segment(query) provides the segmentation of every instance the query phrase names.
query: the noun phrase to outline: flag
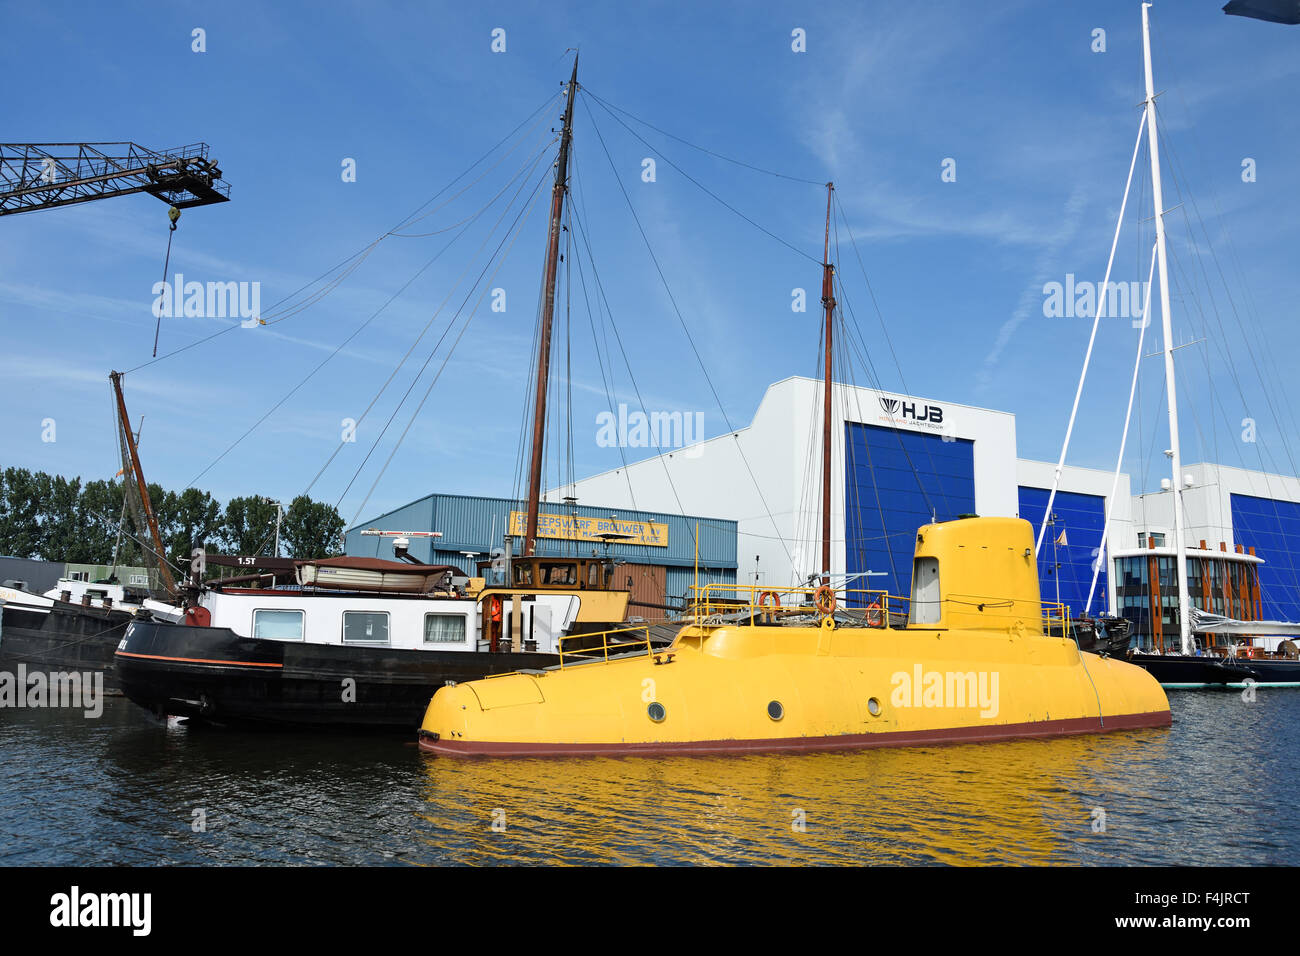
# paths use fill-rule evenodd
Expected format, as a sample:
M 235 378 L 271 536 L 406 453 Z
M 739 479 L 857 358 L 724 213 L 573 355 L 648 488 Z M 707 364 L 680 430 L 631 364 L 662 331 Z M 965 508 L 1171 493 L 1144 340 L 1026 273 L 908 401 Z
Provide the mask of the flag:
M 1063 529 L 1061 533 L 1056 540 L 1056 543 L 1061 546 L 1068 546 L 1068 543 L 1066 529 Z

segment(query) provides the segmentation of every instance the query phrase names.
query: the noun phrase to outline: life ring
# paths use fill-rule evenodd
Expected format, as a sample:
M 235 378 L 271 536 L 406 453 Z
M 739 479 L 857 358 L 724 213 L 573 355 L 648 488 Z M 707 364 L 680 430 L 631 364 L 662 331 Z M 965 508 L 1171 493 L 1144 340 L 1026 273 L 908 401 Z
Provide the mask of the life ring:
M 759 595 L 758 605 L 761 610 L 775 610 L 780 609 L 781 605 L 780 597 L 776 592 L 770 591 L 764 591 Z
M 814 595 L 814 604 L 819 613 L 828 616 L 833 614 L 837 606 L 837 602 L 834 590 L 828 585 L 822 585 L 815 590 Z
M 867 607 L 867 625 L 873 627 L 879 627 L 883 626 L 883 616 L 880 598 L 878 598 Z

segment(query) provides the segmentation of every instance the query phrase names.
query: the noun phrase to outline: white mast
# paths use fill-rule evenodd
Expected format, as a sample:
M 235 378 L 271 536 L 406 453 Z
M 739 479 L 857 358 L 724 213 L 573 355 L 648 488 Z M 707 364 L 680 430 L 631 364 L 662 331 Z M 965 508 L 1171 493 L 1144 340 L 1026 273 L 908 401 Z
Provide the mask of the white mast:
M 1142 9 L 1147 125 L 1156 230 L 1157 259 L 1159 276 L 1167 396 L 1175 537 L 1176 571 L 1177 575 L 1181 650 L 1185 654 L 1191 653 L 1190 623 L 1190 602 L 1187 583 L 1187 563 L 1182 500 L 1182 479 L 1172 334 L 1163 205 L 1148 14 L 1151 3 L 1143 2 Z

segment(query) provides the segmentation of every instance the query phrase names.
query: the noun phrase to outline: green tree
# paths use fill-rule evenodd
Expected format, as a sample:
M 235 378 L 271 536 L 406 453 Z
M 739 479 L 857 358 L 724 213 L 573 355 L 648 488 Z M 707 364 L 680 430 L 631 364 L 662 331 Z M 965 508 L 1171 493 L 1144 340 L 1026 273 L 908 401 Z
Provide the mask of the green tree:
M 150 493 L 158 519 L 166 555 L 171 562 L 181 568 L 188 568 L 193 548 L 204 546 L 209 538 L 217 536 L 221 527 L 221 506 L 210 493 L 190 487 L 180 493 L 166 492 L 160 501 L 154 497 L 152 485 Z
M 36 557 L 41 549 L 43 531 L 41 521 L 42 508 L 41 479 L 38 474 L 25 469 L 10 467 L 0 473 L 0 553 L 25 558 Z M 44 476 L 46 483 L 49 476 Z
M 61 476 L 49 476 L 42 474 L 38 492 L 41 496 L 42 526 L 43 530 L 39 552 L 40 557 L 48 561 L 83 562 L 87 560 L 88 549 L 84 537 L 82 514 L 79 507 L 82 491 L 80 478 L 66 479 Z
M 227 504 L 224 511 L 221 530 L 222 543 L 232 554 L 252 556 L 270 552 L 274 536 L 277 507 L 262 496 L 233 497 Z
M 78 508 L 81 518 L 82 537 L 85 557 L 79 560 L 97 564 L 111 564 L 118 535 L 118 524 L 122 518 L 123 484 L 117 480 L 96 480 L 87 482 L 82 490 Z M 119 563 L 123 563 L 123 554 L 119 553 Z
M 343 519 L 335 507 L 321 502 L 315 502 L 306 495 L 300 495 L 293 499 L 283 521 L 281 535 L 290 556 L 300 559 L 306 559 L 332 556 L 341 553 L 340 541 L 344 526 Z

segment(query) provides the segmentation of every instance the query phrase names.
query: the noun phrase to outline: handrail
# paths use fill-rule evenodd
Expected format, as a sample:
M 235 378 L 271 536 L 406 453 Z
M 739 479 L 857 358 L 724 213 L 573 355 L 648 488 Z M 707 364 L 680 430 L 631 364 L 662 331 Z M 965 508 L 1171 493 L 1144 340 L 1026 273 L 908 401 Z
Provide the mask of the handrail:
M 589 663 L 596 659 L 595 655 L 599 653 L 601 661 L 608 662 L 611 649 L 622 652 L 637 651 L 644 646 L 646 656 L 654 656 L 650 636 L 650 625 L 638 625 L 593 632 L 565 635 L 558 640 L 557 651 L 559 658 L 559 667 L 562 671 L 566 665 L 566 656 L 570 658 L 579 657 L 580 661 L 571 661 L 570 664 Z M 637 640 L 631 640 L 610 642 L 609 635 L 629 634 L 641 631 L 643 636 Z M 570 649 L 565 649 L 565 642 L 583 642 L 583 646 Z M 596 637 L 601 639 L 599 644 L 591 643 Z

